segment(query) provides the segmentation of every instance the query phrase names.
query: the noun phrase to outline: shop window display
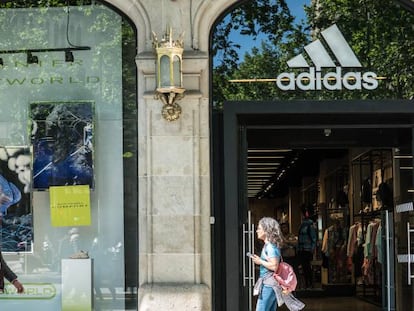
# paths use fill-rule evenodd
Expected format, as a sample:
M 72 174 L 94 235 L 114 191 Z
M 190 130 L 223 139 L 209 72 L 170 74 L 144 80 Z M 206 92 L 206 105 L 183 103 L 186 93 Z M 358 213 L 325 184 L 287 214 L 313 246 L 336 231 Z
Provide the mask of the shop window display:
M 31 156 L 29 147 L 5 147 L 0 147 L 0 187 L 1 191 L 0 198 L 1 230 L 0 239 L 3 252 L 32 252 L 33 242 L 33 223 L 31 209 Z
M 4 134 L 0 139 L 0 161 L 3 176 L 17 187 L 11 189 L 10 204 L 4 206 L 4 214 L 1 231 L 3 255 L 8 263 L 14 267 L 26 290 L 25 299 L 13 296 L 12 288 L 6 283 L 6 293 L 0 296 L 2 310 L 9 310 L 16 303 L 23 306 L 30 301 L 30 310 L 59 310 L 62 306 L 62 260 L 85 252 L 94 261 L 94 310 L 126 308 L 126 287 L 135 288 L 137 283 L 137 240 L 130 236 L 137 236 L 137 144 L 136 67 L 134 60 L 136 49 L 134 31 L 124 18 L 98 1 L 1 1 L 0 56 L 2 61 L 0 87 L 2 93 L 0 127 Z M 89 186 L 88 199 L 81 202 L 90 202 L 90 220 L 88 224 L 52 222 L 50 186 L 67 188 L 77 186 Z M 62 196 L 55 195 L 60 203 Z
M 67 103 L 60 102 L 56 103 L 30 103 L 31 135 L 31 139 L 33 147 L 33 189 L 47 189 L 51 186 L 74 185 L 89 185 L 92 190 L 94 186 L 93 181 L 94 172 L 93 171 L 93 121 L 94 119 L 92 102 L 69 102 Z

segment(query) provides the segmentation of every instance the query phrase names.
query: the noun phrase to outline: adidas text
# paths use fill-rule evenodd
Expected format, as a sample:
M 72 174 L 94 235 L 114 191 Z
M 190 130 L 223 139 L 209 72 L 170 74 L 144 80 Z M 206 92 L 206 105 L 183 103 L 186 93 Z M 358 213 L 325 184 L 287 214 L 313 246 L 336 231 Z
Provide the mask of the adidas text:
M 373 72 L 367 72 L 363 73 L 359 72 L 347 72 L 342 75 L 342 67 L 336 67 L 336 72 L 328 72 L 323 75 L 321 71 L 316 71 L 314 67 L 310 67 L 308 72 L 302 72 L 296 76 L 294 72 L 284 72 L 278 75 L 276 82 L 279 89 L 287 91 L 299 89 L 302 90 L 320 90 L 324 89 L 331 90 L 341 90 L 344 88 L 350 90 L 359 90 L 363 89 L 370 90 L 375 90 L 378 86 L 377 74 Z

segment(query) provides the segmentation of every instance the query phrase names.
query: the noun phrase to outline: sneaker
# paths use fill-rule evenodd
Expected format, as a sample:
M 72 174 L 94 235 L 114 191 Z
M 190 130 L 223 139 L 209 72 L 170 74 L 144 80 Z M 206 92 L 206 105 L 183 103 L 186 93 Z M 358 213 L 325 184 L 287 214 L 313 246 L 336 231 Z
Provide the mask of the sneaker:
M 82 250 L 80 251 L 79 252 L 74 254 L 69 257 L 71 259 L 88 259 L 89 257 L 88 252 L 86 252 Z

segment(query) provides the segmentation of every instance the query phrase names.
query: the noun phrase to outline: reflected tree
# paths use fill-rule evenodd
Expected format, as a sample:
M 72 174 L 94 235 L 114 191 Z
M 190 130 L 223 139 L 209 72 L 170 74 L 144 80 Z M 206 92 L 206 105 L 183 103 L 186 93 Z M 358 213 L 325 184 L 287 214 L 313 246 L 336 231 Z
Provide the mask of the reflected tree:
M 220 110 L 225 100 L 270 100 L 303 99 L 329 100 L 344 99 L 408 99 L 414 97 L 414 15 L 391 0 L 383 1 L 368 0 L 355 2 L 351 0 L 319 0 L 311 1 L 309 6 L 304 7 L 306 19 L 298 22 L 289 10 L 289 1 L 264 0 L 244 2 L 227 14 L 216 26 L 213 33 L 213 107 Z M 314 91 L 281 91 L 273 82 L 254 82 L 255 79 L 275 79 L 279 73 L 287 71 L 299 73 L 304 69 L 288 69 L 286 61 L 303 52 L 304 47 L 311 42 L 320 38 L 320 31 L 336 23 L 362 65 L 364 71 L 373 71 L 386 79 L 380 81 L 377 89 L 373 91 L 362 90 Z M 261 40 L 261 43 L 247 51 L 243 57 L 240 56 L 241 47 L 254 39 Z M 231 83 L 230 80 L 251 79 L 250 83 Z

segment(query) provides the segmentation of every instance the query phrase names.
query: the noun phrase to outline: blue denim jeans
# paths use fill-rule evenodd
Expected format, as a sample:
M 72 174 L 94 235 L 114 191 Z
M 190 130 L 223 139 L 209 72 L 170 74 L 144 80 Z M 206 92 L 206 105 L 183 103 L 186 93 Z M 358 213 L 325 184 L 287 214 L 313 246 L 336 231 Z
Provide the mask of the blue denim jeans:
M 256 311 L 274 311 L 277 309 L 277 305 L 276 296 L 272 287 L 268 286 L 263 286 L 261 293 L 258 298 L 256 307 Z

